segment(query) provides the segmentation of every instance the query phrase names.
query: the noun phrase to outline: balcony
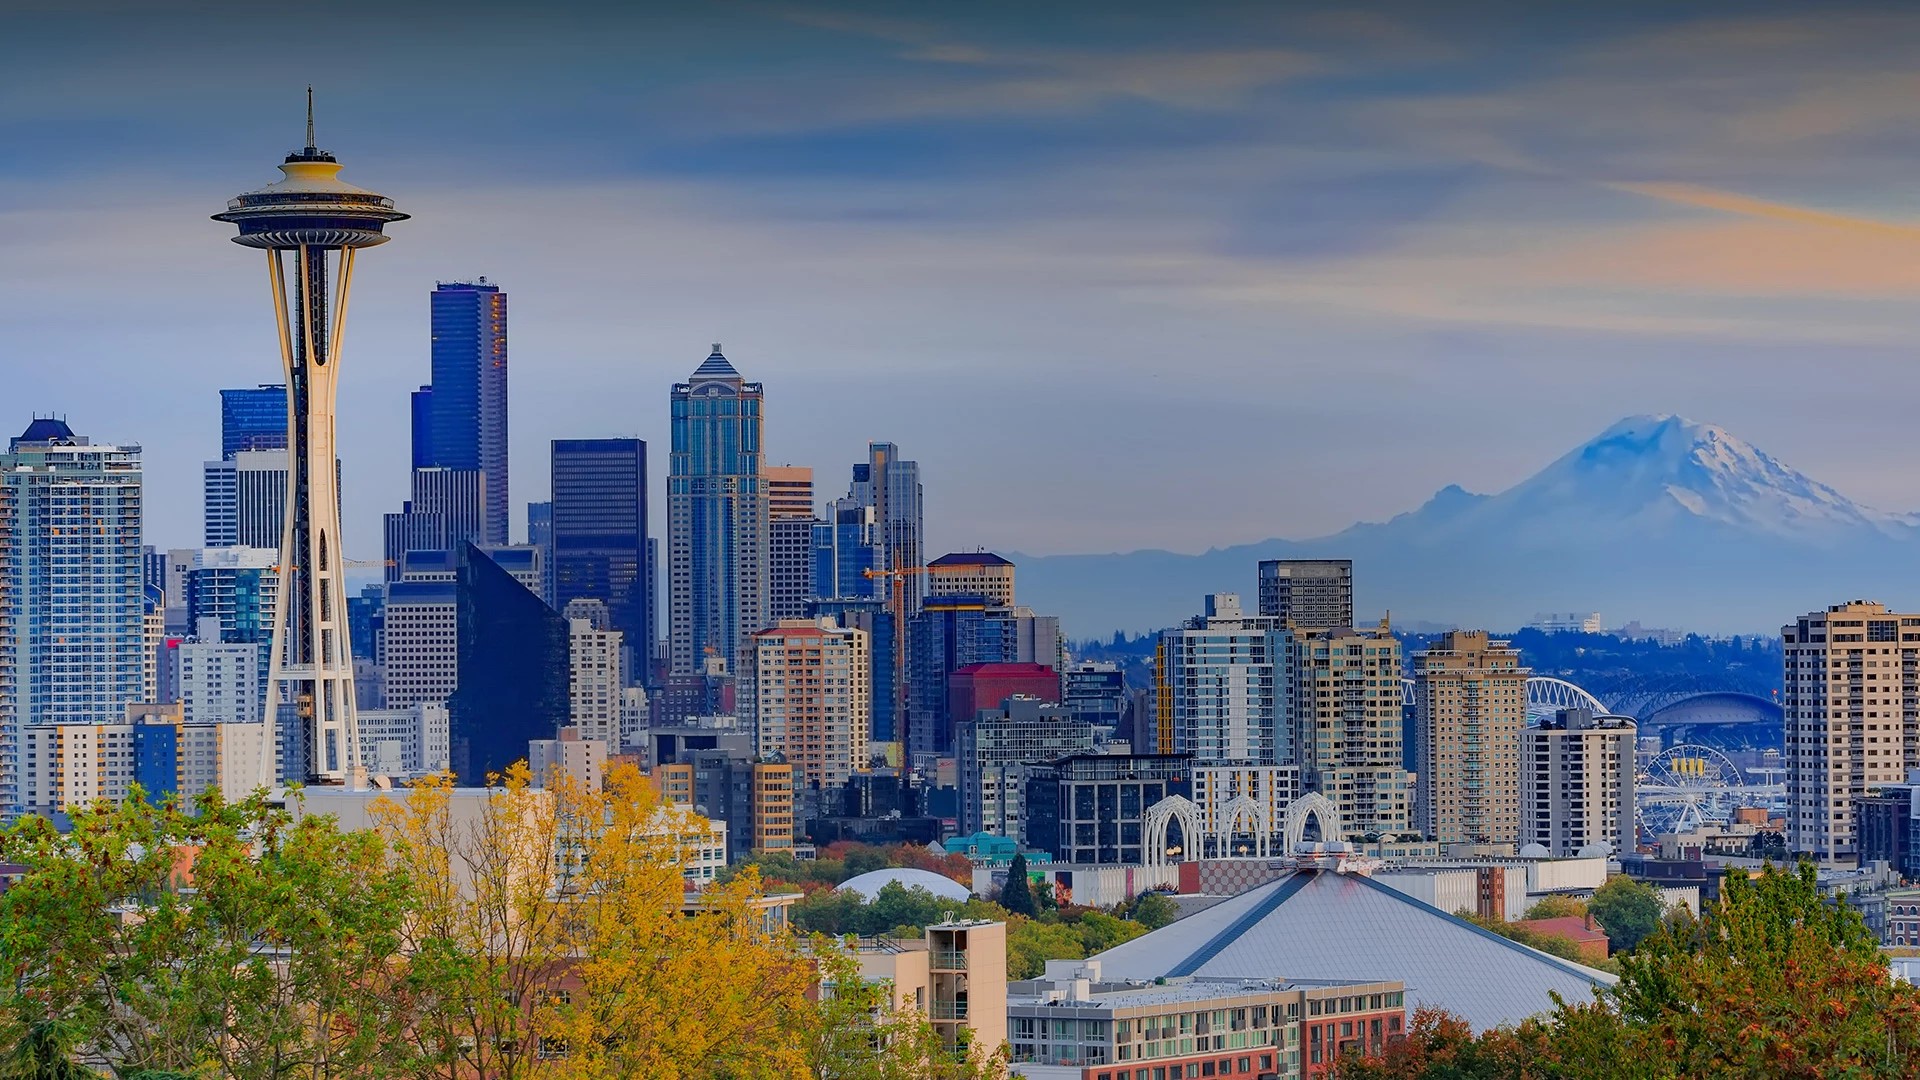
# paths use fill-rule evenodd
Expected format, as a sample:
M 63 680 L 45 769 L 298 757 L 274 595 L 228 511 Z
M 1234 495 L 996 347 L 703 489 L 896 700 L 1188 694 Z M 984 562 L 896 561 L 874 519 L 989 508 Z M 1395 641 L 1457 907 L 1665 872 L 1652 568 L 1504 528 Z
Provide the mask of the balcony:
M 935 950 L 931 957 L 931 969 L 937 971 L 966 971 L 968 967 L 968 953 L 962 950 Z
M 930 1011 L 931 1019 L 938 1021 L 965 1021 L 968 1017 L 968 1003 L 964 1001 L 944 1001 L 936 1000 L 931 1004 Z

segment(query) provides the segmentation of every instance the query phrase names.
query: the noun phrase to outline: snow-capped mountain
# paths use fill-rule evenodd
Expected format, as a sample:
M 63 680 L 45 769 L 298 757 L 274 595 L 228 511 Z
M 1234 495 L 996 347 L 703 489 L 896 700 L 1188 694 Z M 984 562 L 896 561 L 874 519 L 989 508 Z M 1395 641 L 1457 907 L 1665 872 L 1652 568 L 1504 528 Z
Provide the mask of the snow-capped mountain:
M 1626 418 L 1510 489 L 1488 496 L 1447 486 L 1419 508 L 1382 523 L 1362 523 L 1329 537 L 1299 541 L 1271 540 L 1188 557 L 1164 552 L 1018 558 L 1021 601 L 1061 615 L 1074 636 L 1166 626 L 1195 611 L 1205 591 L 1252 592 L 1260 558 L 1350 556 L 1355 560 L 1357 607 L 1363 618 L 1391 608 L 1396 616 L 1512 629 L 1539 610 L 1599 609 L 1609 618 L 1721 631 L 1770 629 L 1807 610 L 1860 595 L 1920 605 L 1920 522 L 1863 506 L 1714 425 L 1663 415 Z

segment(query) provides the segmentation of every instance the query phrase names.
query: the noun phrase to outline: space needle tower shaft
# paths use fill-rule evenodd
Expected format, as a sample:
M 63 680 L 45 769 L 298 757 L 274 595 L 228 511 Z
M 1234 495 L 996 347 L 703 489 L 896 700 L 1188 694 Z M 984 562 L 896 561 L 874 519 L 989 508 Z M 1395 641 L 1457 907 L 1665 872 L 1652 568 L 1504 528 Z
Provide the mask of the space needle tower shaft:
M 235 244 L 265 250 L 288 398 L 288 490 L 280 551 L 267 700 L 272 734 L 289 711 L 297 721 L 281 744 L 284 757 L 276 771 L 271 750 L 263 757 L 261 783 L 270 786 L 276 779 L 355 784 L 363 783 L 347 616 L 335 432 L 335 413 L 340 349 L 356 251 L 386 242 L 385 225 L 408 218 L 387 198 L 340 181 L 338 160 L 315 145 L 310 87 L 306 146 L 279 165 L 284 177 L 265 188 L 235 196 L 215 219 L 238 226 Z

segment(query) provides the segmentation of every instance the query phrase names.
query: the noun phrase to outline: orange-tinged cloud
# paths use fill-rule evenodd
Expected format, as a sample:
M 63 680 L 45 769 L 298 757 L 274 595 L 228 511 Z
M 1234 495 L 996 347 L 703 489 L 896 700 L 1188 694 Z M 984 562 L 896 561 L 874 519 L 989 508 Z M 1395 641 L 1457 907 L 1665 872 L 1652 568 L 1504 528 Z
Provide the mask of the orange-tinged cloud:
M 1842 218 L 1852 227 L 1836 228 L 1816 214 L 1815 220 L 1777 216 L 1764 220 L 1647 225 L 1562 244 L 1527 259 L 1534 270 L 1555 280 L 1606 287 L 1646 287 L 1738 296 L 1895 296 L 1920 292 L 1920 229 Z
M 1732 192 L 1686 184 L 1649 182 L 1612 182 L 1603 185 L 1611 189 L 1633 193 L 1673 203 L 1745 216 L 1801 225 L 1920 238 L 1920 225 L 1886 221 L 1759 199 Z

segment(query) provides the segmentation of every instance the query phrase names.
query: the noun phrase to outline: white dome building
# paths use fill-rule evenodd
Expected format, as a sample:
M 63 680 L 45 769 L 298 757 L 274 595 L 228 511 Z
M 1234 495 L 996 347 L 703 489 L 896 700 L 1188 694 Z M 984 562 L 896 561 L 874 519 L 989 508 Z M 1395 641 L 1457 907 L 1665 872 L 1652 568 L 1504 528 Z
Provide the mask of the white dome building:
M 841 884 L 837 889 L 857 893 L 864 901 L 871 902 L 885 885 L 895 881 L 908 890 L 919 886 L 943 899 L 963 902 L 971 898 L 970 890 L 946 876 L 915 868 L 887 868 L 858 875 Z

